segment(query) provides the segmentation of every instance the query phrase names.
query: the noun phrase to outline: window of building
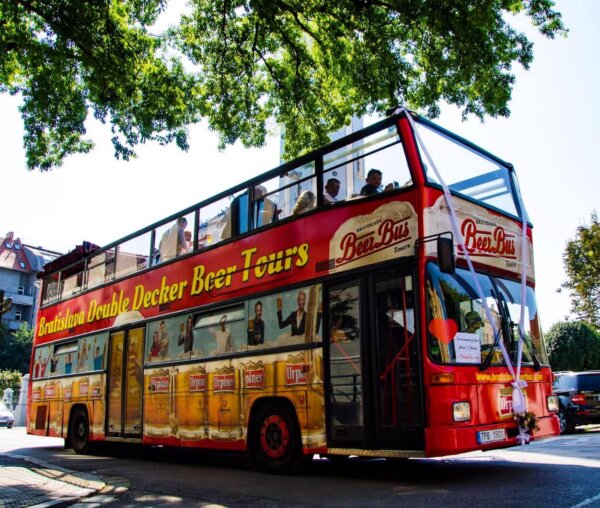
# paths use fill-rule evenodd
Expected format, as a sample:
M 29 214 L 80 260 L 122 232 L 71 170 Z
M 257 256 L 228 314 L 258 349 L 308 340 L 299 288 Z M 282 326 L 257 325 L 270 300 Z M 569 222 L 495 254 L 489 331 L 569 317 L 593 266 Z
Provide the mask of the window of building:
M 20 321 L 22 320 L 22 314 L 21 310 L 16 310 L 15 313 L 15 320 Z
M 17 250 L 21 250 L 21 245 L 19 244 L 14 244 L 14 248 Z
M 20 295 L 24 295 L 25 293 L 25 287 L 21 285 L 18 288 L 18 294 Z
M 21 261 L 20 263 L 19 261 L 19 263 L 21 267 L 21 268 L 25 269 L 26 267 L 25 263 Z
M 5 245 L 7 249 L 12 249 L 13 244 L 10 242 L 5 242 Z

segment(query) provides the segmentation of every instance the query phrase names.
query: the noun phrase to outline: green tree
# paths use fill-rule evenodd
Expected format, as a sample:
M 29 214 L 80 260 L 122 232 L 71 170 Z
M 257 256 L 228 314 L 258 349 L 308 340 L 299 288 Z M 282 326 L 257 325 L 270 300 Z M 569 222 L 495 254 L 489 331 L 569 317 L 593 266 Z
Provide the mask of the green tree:
M 9 335 L 4 349 L 0 353 L 0 369 L 19 371 L 22 375 L 29 371 L 33 339 L 33 330 L 28 327 L 26 323 L 22 323 L 18 330 Z
M 0 399 L 1 401 L 4 394 L 4 389 L 11 388 L 13 391 L 13 407 L 17 404 L 19 397 L 20 392 L 22 375 L 19 371 L 13 370 L 0 370 Z
M 596 369 L 600 369 L 600 333 L 586 322 L 579 321 L 557 323 L 550 328 L 546 335 L 546 339 L 550 364 L 553 370 L 557 371 L 568 370 L 578 371 Z
M 564 266 L 567 274 L 567 280 L 562 286 L 570 291 L 572 311 L 581 319 L 586 321 L 598 329 L 600 325 L 600 224 L 597 213 L 593 212 L 591 218 L 591 225 L 578 226 L 575 238 L 567 243 L 563 257 Z
M 94 146 L 86 137 L 85 121 L 89 112 L 112 127 L 115 155 L 128 160 L 137 144 L 149 141 L 174 142 L 183 149 L 188 148 L 186 126 L 205 118 L 210 128 L 219 134 L 221 147 L 239 140 L 246 146 L 261 146 L 276 123 L 285 127 L 286 156 L 294 156 L 326 141 L 328 133 L 348 124 L 352 116 L 382 111 L 402 103 L 435 117 L 441 100 L 460 106 L 464 114 L 506 116 L 514 82 L 513 63 L 528 68 L 533 58 L 533 43 L 509 24 L 512 15 L 524 14 L 544 35 L 551 38 L 567 32 L 551 0 L 339 0 L 193 0 L 177 25 L 159 33 L 154 27 L 169 0 L 4 0 L 0 5 L 0 92 L 21 94 L 28 168 L 46 170 L 61 164 L 67 154 L 87 152 Z
M 2 351 L 4 351 L 9 341 L 10 334 L 8 330 L 8 329 L 4 323 L 0 321 L 0 356 L 2 353 Z

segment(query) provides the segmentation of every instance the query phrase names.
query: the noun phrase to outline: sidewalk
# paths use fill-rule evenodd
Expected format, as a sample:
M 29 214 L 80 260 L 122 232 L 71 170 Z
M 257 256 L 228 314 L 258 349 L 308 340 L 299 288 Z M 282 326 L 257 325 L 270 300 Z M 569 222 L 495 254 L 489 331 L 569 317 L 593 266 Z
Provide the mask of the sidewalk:
M 72 471 L 31 458 L 10 454 L 0 454 L 0 508 L 10 508 L 33 507 L 37 508 L 70 506 L 81 500 L 87 508 L 101 504 L 103 496 L 94 496 L 105 488 L 106 484 L 102 479 L 94 475 Z

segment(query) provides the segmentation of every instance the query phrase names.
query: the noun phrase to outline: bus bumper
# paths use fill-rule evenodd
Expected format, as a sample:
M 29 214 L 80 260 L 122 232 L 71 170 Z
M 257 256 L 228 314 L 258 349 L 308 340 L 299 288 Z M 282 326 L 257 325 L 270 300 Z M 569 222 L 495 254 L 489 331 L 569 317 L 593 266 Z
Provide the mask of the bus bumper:
M 519 431 L 515 422 L 502 424 L 456 427 L 445 427 L 429 428 L 425 429 L 426 455 L 430 457 L 449 455 L 478 450 L 487 450 L 504 448 L 521 444 L 517 437 Z M 531 435 L 531 441 L 547 437 L 557 436 L 559 432 L 559 424 L 556 415 L 539 418 L 538 423 L 539 430 L 534 431 Z M 490 432 L 500 430 L 498 433 Z

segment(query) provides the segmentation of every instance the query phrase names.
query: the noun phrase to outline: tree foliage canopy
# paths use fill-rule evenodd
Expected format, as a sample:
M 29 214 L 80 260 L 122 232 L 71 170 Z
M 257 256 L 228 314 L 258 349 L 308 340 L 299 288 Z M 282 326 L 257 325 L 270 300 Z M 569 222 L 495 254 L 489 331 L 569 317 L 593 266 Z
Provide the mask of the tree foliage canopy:
M 600 222 L 595 211 L 591 217 L 591 224 L 579 226 L 574 239 L 568 242 L 563 255 L 564 264 L 567 275 L 567 280 L 562 286 L 570 291 L 572 310 L 579 318 L 591 324 L 596 328 L 600 328 Z
M 557 323 L 545 334 L 551 368 L 556 371 L 567 370 L 578 371 L 600 369 L 600 333 L 586 322 L 578 321 Z
M 27 324 L 23 323 L 14 333 L 6 333 L 4 342 L 0 348 L 0 369 L 14 370 L 18 371 L 22 374 L 26 374 L 29 371 L 33 340 L 33 329 L 28 328 Z
M 435 117 L 441 100 L 461 107 L 464 114 L 506 116 L 514 80 L 513 63 L 528 68 L 533 58 L 532 43 L 508 23 L 511 14 L 525 14 L 545 37 L 567 33 L 551 0 L 320 0 L 190 0 L 178 24 L 158 34 L 152 29 L 169 0 L 4 0 L 0 5 L 0 92 L 21 94 L 28 168 L 46 170 L 59 165 L 67 155 L 91 150 L 84 123 L 89 112 L 112 127 L 115 156 L 129 159 L 137 144 L 152 140 L 187 148 L 187 126 L 204 118 L 219 135 L 222 147 L 240 140 L 245 146 L 261 146 L 276 123 L 285 127 L 287 156 L 292 156 L 324 142 L 328 133 L 348 124 L 352 116 L 383 111 L 402 103 Z
M 0 370 L 0 399 L 1 401 L 4 394 L 4 390 L 10 387 L 13 391 L 13 406 L 18 402 L 18 398 L 21 386 L 22 375 L 19 371 L 13 370 Z

